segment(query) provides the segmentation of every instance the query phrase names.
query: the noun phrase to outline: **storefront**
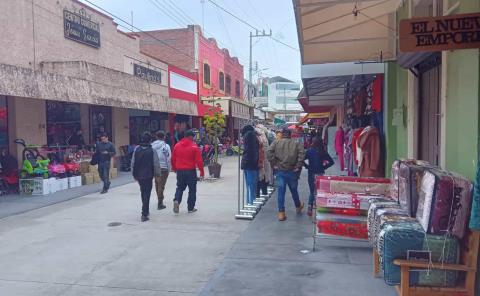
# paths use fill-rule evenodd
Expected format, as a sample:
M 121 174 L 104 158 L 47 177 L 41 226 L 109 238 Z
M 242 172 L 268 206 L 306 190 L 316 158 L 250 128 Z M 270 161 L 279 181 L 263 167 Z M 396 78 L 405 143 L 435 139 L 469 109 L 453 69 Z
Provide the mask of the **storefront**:
M 130 144 L 137 144 L 140 142 L 141 136 L 143 132 L 148 131 L 153 133 L 157 131 L 162 130 L 167 132 L 169 129 L 168 117 L 168 113 L 148 111 L 139 110 L 135 110 L 129 109 L 129 118 L 130 140 Z

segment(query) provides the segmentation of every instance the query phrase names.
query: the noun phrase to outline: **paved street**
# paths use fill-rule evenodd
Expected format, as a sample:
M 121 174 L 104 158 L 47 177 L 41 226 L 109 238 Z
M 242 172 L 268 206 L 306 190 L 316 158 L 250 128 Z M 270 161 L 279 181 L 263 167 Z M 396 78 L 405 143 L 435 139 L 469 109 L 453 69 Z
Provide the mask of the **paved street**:
M 92 194 L 28 212 L 0 219 L 0 263 L 0 295 L 28 296 L 33 295 L 206 295 L 372 295 L 394 295 L 393 290 L 380 280 L 373 280 L 370 250 L 345 247 L 329 247 L 321 244 L 315 253 L 301 254 L 300 250 L 312 250 L 312 225 L 307 216 L 296 216 L 291 201 L 288 196 L 288 219 L 284 224 L 276 221 L 276 200 L 272 198 L 253 222 L 234 220 L 233 216 L 236 209 L 236 158 L 226 158 L 224 162 L 223 179 L 214 183 L 202 182 L 199 187 L 199 212 L 187 215 L 184 204 L 180 215 L 176 216 L 171 212 L 172 202 L 168 198 L 166 211 L 159 212 L 151 205 L 151 222 L 140 223 L 140 202 L 137 185 L 133 183 L 115 188 L 106 196 Z M 174 175 L 170 175 L 166 195 L 172 196 L 174 188 Z M 301 197 L 307 197 L 306 177 L 302 177 Z M 119 227 L 107 227 L 110 222 L 122 222 Z

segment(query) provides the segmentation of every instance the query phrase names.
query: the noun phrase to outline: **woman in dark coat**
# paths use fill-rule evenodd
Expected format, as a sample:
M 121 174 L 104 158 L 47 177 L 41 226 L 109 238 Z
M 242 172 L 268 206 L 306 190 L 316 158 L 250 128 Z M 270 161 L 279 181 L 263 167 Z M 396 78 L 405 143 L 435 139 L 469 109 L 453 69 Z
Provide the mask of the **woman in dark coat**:
M 246 186 L 247 188 L 247 204 L 252 206 L 256 196 L 259 171 L 259 144 L 254 127 L 250 125 L 246 125 L 242 130 L 242 135 L 244 142 L 244 151 L 242 157 L 241 165 L 241 169 L 244 170 Z

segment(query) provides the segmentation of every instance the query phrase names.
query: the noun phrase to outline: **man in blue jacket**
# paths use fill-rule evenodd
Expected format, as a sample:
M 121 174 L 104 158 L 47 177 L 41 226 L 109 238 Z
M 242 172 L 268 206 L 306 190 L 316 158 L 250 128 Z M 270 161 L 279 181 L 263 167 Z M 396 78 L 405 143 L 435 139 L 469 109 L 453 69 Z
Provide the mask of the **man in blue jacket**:
M 111 159 L 116 153 L 115 147 L 112 142 L 110 142 L 107 134 L 103 132 L 100 136 L 100 141 L 96 145 L 96 151 L 98 162 L 98 172 L 101 179 L 103 183 L 103 188 L 100 194 L 104 194 L 108 192 L 111 183 L 110 180 L 110 175 Z

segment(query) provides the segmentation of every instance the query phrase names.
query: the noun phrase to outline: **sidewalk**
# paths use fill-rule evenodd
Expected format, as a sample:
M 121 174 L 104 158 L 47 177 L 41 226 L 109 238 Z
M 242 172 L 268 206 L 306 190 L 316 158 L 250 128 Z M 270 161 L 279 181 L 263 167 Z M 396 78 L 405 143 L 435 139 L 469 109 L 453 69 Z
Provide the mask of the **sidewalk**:
M 61 191 L 51 194 L 43 196 L 20 195 L 15 194 L 0 196 L 0 219 L 10 216 L 19 214 L 69 200 L 101 191 L 102 183 L 98 183 L 96 184 L 88 185 Z M 130 173 L 124 172 L 120 172 L 117 178 L 111 180 L 111 188 L 113 188 L 133 182 L 133 179 Z
M 307 215 L 296 216 L 290 193 L 287 194 L 287 222 L 277 222 L 276 193 L 272 197 L 267 204 L 235 243 L 222 264 L 213 277 L 205 287 L 200 295 L 205 296 L 223 295 L 236 296 L 245 295 L 300 296 L 318 295 L 327 296 L 392 296 L 396 295 L 394 288 L 386 285 L 382 279 L 374 279 L 373 273 L 371 249 L 342 246 L 317 240 L 317 251 L 312 254 L 313 238 L 313 223 Z M 300 181 L 300 195 L 303 201 L 307 201 L 308 195 L 307 177 L 305 171 Z M 328 173 L 333 174 L 338 172 L 338 168 L 334 168 Z M 300 250 L 309 250 L 309 254 L 302 254 Z

